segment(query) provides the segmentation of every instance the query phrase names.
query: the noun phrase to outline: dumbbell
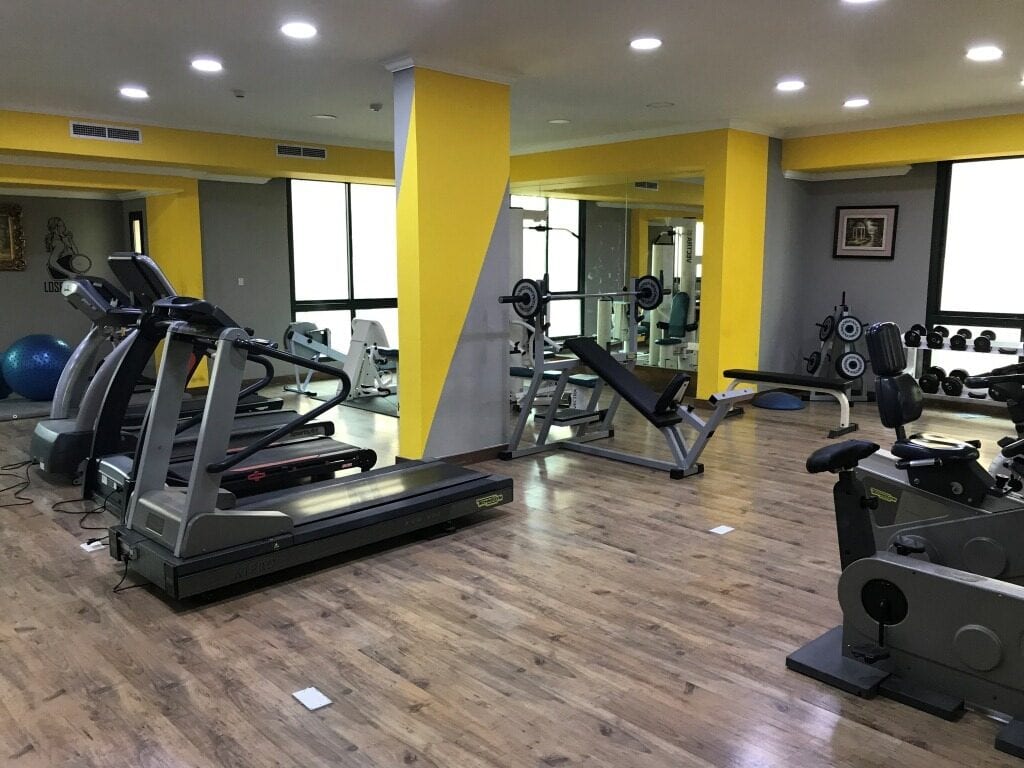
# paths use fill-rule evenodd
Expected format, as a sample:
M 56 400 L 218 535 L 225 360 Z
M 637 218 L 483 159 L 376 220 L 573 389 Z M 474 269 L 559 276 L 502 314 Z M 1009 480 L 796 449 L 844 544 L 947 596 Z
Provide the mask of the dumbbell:
M 921 341 L 927 334 L 927 330 L 925 326 L 921 324 L 913 324 L 910 329 L 905 332 L 904 336 L 904 340 L 907 347 L 920 347 Z
M 1005 402 L 1008 400 L 1007 396 L 995 387 L 990 387 L 988 391 L 988 396 L 995 401 L 1000 402 Z
M 990 330 L 985 330 L 980 333 L 978 337 L 974 339 L 974 350 L 978 352 L 991 352 L 992 348 L 992 344 L 996 339 L 996 334 Z
M 968 376 L 968 372 L 963 369 L 954 369 L 941 383 L 941 389 L 945 395 L 957 397 L 961 396 L 964 390 L 964 383 Z
M 965 328 L 961 328 L 956 333 L 956 334 L 950 337 L 949 342 L 950 349 L 958 351 L 963 351 L 967 349 L 967 342 L 971 339 L 973 335 L 971 331 Z
M 950 335 L 949 329 L 944 326 L 937 325 L 928 333 L 926 338 L 928 347 L 932 349 L 940 349 L 945 345 L 945 341 Z
M 919 380 L 919 384 L 923 392 L 930 394 L 937 394 L 942 383 L 946 378 L 946 373 L 943 368 L 936 366 L 932 366 L 925 371 Z

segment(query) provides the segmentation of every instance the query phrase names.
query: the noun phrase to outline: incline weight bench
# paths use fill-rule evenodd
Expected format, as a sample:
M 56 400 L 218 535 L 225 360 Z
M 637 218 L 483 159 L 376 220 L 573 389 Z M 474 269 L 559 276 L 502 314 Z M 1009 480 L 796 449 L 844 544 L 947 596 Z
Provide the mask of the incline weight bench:
M 596 403 L 601 388 L 596 388 L 587 409 L 557 409 L 557 402 L 572 370 L 568 365 L 561 371 L 550 409 L 534 417 L 541 424 L 535 446 L 518 448 L 530 407 L 525 405 L 507 451 L 501 457 L 507 459 L 560 447 L 587 454 L 667 471 L 672 479 L 679 479 L 703 472 L 703 466 L 698 459 L 715 429 L 733 405 L 753 398 L 753 390 L 736 390 L 711 396 L 710 401 L 716 409 L 706 421 L 695 414 L 693 406 L 680 406 L 676 400 L 689 381 L 689 375 L 678 373 L 662 393 L 655 393 L 629 369 L 591 338 L 582 337 L 566 340 L 564 347 L 575 354 L 579 361 L 572 361 L 572 367 L 587 366 L 615 393 L 607 408 L 599 410 Z M 628 402 L 664 435 L 673 458 L 671 462 L 594 445 L 593 440 L 614 435 L 610 425 L 620 400 Z M 574 426 L 574 434 L 571 438 L 548 442 L 549 428 L 553 425 Z M 682 422 L 697 431 L 696 438 L 689 444 L 678 429 Z M 596 431 L 587 431 L 590 425 L 596 425 Z
M 850 402 L 849 397 L 856 380 L 826 380 L 816 376 L 741 369 L 730 369 L 723 372 L 724 377 L 733 379 L 726 391 L 732 391 L 741 383 L 765 383 L 788 389 L 792 389 L 814 393 L 824 393 L 836 399 L 840 406 L 840 423 L 838 428 L 829 431 L 828 438 L 835 438 L 858 430 L 858 424 L 850 422 Z

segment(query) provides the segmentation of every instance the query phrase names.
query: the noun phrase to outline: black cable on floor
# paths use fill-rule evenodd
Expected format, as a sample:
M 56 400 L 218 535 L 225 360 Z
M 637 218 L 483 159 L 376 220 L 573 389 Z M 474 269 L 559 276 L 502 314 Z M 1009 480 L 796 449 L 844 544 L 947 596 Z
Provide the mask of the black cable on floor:
M 59 508 L 66 504 L 79 503 L 85 503 L 87 499 L 70 499 L 56 502 L 51 506 L 51 510 L 57 513 L 80 515 L 79 526 L 82 530 L 108 530 L 108 526 L 90 526 L 84 525 L 89 516 L 107 511 L 107 504 L 111 496 L 114 491 L 112 489 L 103 499 L 102 503 L 95 505 L 91 510 L 68 510 Z
M 135 588 L 146 586 L 145 582 L 130 585 L 123 587 L 122 586 L 127 578 L 129 571 L 129 557 L 126 556 L 122 558 L 124 565 L 124 569 L 120 580 L 112 589 L 112 593 L 120 593 Z
M 0 466 L 0 477 L 14 478 L 18 481 L 0 488 L 0 494 L 13 490 L 13 497 L 16 502 L 0 503 L 0 508 L 8 508 L 24 506 L 33 504 L 35 499 L 21 494 L 31 486 L 30 470 L 33 463 L 31 459 L 24 461 Z M 24 475 L 16 473 L 16 470 L 25 469 Z

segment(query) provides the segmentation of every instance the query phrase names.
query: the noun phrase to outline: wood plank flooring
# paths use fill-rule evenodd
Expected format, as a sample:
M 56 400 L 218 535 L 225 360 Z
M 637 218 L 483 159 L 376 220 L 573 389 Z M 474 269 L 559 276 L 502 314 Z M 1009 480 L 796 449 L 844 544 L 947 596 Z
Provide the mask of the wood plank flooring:
M 1014 765 L 991 747 L 997 724 L 975 713 L 951 724 L 887 701 L 861 701 L 784 669 L 785 654 L 841 620 L 834 593 L 838 571 L 829 477 L 806 475 L 802 464 L 838 416 L 834 404 L 813 402 L 805 412 L 785 413 L 753 410 L 722 425 L 705 454 L 706 475 L 676 482 L 654 471 L 566 452 L 479 466 L 515 478 L 516 502 L 468 520 L 452 534 L 415 537 L 188 604 L 171 604 L 146 587 L 113 594 L 122 569 L 103 552 L 88 555 L 77 545 L 97 532 L 82 531 L 77 516 L 51 511 L 53 501 L 74 497 L 76 489 L 49 486 L 32 469 L 31 506 L 0 509 L 0 765 L 19 766 L 435 766 L 439 768 L 717 766 L 903 766 L 907 768 Z M 339 438 L 376 448 L 384 465 L 395 455 L 396 420 L 345 408 L 338 414 Z M 1007 425 L 1000 419 L 939 413 L 927 414 L 921 428 L 987 440 L 986 462 Z M 632 450 L 666 453 L 658 433 L 624 407 L 615 443 Z M 33 422 L 0 424 L 0 462 L 22 460 Z M 308 713 L 290 694 L 312 684 L 334 701 L 330 707 Z M 870 404 L 855 407 L 863 436 L 891 443 Z M 736 529 L 723 537 L 707 532 L 721 523 Z

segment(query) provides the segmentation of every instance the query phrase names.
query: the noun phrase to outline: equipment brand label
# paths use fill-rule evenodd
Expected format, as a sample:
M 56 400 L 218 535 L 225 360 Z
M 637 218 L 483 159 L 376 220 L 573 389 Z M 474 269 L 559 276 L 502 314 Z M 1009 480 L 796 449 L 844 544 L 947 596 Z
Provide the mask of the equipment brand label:
M 486 509 L 497 505 L 503 502 L 504 498 L 503 494 L 491 494 L 491 495 L 479 498 L 476 500 L 476 504 L 479 509 Z
M 887 492 L 873 487 L 869 489 L 871 495 L 883 501 L 890 503 L 896 503 L 899 498 Z

